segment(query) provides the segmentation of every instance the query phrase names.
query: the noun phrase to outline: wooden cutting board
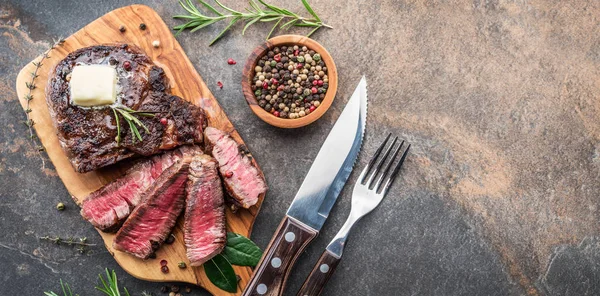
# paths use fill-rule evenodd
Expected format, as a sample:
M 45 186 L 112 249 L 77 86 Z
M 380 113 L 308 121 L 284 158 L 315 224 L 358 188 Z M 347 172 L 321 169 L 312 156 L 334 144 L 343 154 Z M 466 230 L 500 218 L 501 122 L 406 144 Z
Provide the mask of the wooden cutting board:
M 156 64 L 164 69 L 169 79 L 173 94 L 184 98 L 203 108 L 207 112 L 209 125 L 231 133 L 236 141 L 243 142 L 217 101 L 213 96 L 202 79 L 196 71 L 171 31 L 154 10 L 144 5 L 132 5 L 112 11 L 89 24 L 66 39 L 64 43 L 52 50 L 38 72 L 39 76 L 36 80 L 36 87 L 32 92 L 34 98 L 31 102 L 31 117 L 35 123 L 34 126 L 39 138 L 65 186 L 78 204 L 91 192 L 122 175 L 123 169 L 117 164 L 111 167 L 83 174 L 75 172 L 66 155 L 61 148 L 46 103 L 44 93 L 49 73 L 53 67 L 69 53 L 79 48 L 106 43 L 120 42 L 137 45 L 146 52 Z M 177 241 L 171 245 L 164 245 L 156 252 L 157 258 L 144 261 L 122 252 L 116 251 L 111 247 L 115 235 L 99 232 L 105 243 L 106 247 L 123 269 L 136 278 L 151 281 L 174 281 L 195 284 L 203 287 L 214 295 L 239 295 L 246 285 L 252 273 L 252 268 L 235 266 L 235 271 L 241 278 L 238 284 L 238 294 L 231 294 L 219 289 L 207 279 L 202 267 L 191 268 L 185 254 L 181 221 L 180 220 L 174 232 Z M 260 195 L 258 204 L 248 210 L 242 209 L 233 214 L 228 208 L 226 213 L 228 231 L 248 236 L 265 195 Z M 32 72 L 36 67 L 30 62 L 18 75 L 16 86 L 21 104 L 25 109 L 26 103 L 24 97 L 27 93 L 26 82 L 30 81 Z M 160 259 L 167 259 L 170 272 L 166 274 L 160 271 Z M 183 261 L 189 265 L 186 269 L 177 268 L 177 263 Z M 93 227 L 82 218 L 81 227 Z M 146 23 L 147 30 L 138 29 L 141 23 Z M 151 44 L 157 40 L 161 43 L 157 49 Z M 127 28 L 123 34 L 118 30 L 121 25 Z M 41 60 L 40 56 L 32 62 Z

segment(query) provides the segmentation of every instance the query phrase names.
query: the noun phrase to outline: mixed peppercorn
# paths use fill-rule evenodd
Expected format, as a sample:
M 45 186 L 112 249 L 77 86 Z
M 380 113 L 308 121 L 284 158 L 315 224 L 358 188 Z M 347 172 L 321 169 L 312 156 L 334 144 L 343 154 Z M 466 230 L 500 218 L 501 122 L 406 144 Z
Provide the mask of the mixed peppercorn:
M 252 89 L 258 101 L 259 106 L 276 117 L 294 119 L 303 117 L 315 111 L 321 104 L 327 90 L 329 81 L 327 74 L 327 67 L 319 54 L 307 47 L 294 45 L 271 48 L 258 62 L 253 79 Z

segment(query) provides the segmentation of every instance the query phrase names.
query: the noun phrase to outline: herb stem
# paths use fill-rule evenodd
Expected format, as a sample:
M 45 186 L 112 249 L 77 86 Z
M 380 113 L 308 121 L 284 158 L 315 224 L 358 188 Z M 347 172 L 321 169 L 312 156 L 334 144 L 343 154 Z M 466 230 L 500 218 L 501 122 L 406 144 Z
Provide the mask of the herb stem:
M 35 82 L 39 76 L 38 72 L 46 59 L 50 58 L 49 54 L 55 47 L 64 43 L 64 39 L 60 39 L 54 42 L 41 56 L 41 58 L 37 61 L 31 62 L 35 67 L 34 71 L 30 73 L 31 75 L 31 79 L 25 83 L 28 90 L 26 95 L 22 98 L 26 101 L 25 115 L 26 113 L 26 119 L 25 123 L 28 128 L 29 137 L 33 145 L 37 146 L 35 150 L 39 157 L 42 162 L 42 170 L 45 169 L 45 160 L 41 152 L 45 150 L 41 144 L 39 145 L 35 140 L 35 136 L 34 132 L 33 127 L 35 123 L 31 117 L 31 102 L 33 99 L 33 91 L 36 87 Z
M 216 16 L 211 16 L 203 14 L 192 2 L 192 0 L 180 0 L 179 3 L 190 15 L 177 15 L 173 18 L 187 20 L 187 22 L 181 25 L 175 26 L 174 29 L 178 31 L 176 35 L 180 33 L 184 30 L 189 29 L 193 32 L 222 20 L 231 19 L 229 23 L 210 43 L 210 46 L 217 41 L 236 23 L 240 20 L 247 21 L 242 31 L 243 36 L 248 27 L 259 21 L 264 22 L 276 22 L 267 35 L 267 39 L 271 36 L 277 27 L 281 30 L 286 30 L 293 26 L 298 27 L 313 27 L 309 34 L 310 35 L 322 27 L 333 29 L 333 27 L 323 22 L 314 11 L 307 0 L 301 0 L 305 8 L 310 14 L 312 18 L 303 17 L 286 9 L 278 7 L 261 0 L 249 0 L 249 4 L 251 8 L 246 8 L 244 12 L 237 11 L 224 5 L 218 0 L 214 0 L 217 5 L 227 12 L 227 15 L 221 12 L 204 0 L 197 1 Z M 259 3 L 263 5 L 264 9 L 260 7 Z

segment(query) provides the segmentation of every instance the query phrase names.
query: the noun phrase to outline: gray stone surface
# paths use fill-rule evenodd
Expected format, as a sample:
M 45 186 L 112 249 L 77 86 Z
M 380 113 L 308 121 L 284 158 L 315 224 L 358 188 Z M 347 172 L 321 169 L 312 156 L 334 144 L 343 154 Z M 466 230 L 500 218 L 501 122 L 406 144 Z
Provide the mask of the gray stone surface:
M 414 144 L 401 176 L 383 204 L 356 227 L 337 273 L 323 292 L 327 295 L 600 295 L 600 257 L 598 216 L 600 189 L 600 1 L 317 1 L 312 5 L 335 30 L 322 30 L 313 36 L 331 52 L 338 66 L 340 82 L 337 98 L 329 112 L 312 126 L 296 130 L 281 130 L 266 125 L 252 114 L 243 100 L 240 83 L 243 61 L 255 45 L 260 43 L 270 28 L 261 24 L 240 37 L 240 25 L 211 48 L 206 45 L 224 23 L 192 34 L 184 33 L 177 38 L 255 155 L 271 187 L 251 236 L 262 247 L 266 246 L 325 137 L 363 73 L 368 76 L 370 105 L 366 141 L 360 160 L 361 167 L 386 133 L 394 132 Z M 127 1 L 5 1 L 0 2 L 0 167 L 0 295 L 41 295 L 43 290 L 57 289 L 59 277 L 69 282 L 82 295 L 93 295 L 97 275 L 106 267 L 116 269 L 125 284 L 137 296 L 144 290 L 157 293 L 161 284 L 140 281 L 125 274 L 100 244 L 85 255 L 37 240 L 42 234 L 87 236 L 91 242 L 101 242 L 96 232 L 81 218 L 50 163 L 45 170 L 25 135 L 24 118 L 13 87 L 17 71 L 40 52 L 56 37 L 67 36 L 108 11 L 131 3 Z M 318 239 L 303 254 L 290 279 L 288 295 L 293 295 L 328 242 L 349 213 L 350 189 L 345 189 Z M 179 23 L 169 17 L 183 11 L 174 1 L 147 1 L 171 26 Z M 300 1 L 275 1 L 294 10 L 303 11 Z M 67 210 L 59 213 L 53 207 L 60 201 L 67 202 Z M 224 1 L 234 7 L 243 8 L 244 1 Z M 228 57 L 238 60 L 237 66 L 226 66 Z M 215 85 L 218 80 L 224 83 L 222 91 Z M 207 294 L 199 288 L 194 295 Z

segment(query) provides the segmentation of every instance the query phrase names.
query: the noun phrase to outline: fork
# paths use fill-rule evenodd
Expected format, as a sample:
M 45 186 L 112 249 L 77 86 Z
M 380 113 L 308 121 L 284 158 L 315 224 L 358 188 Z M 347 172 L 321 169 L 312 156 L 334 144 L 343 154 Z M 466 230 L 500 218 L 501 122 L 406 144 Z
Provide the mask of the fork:
M 391 167 L 404 144 L 404 140 L 395 148 L 390 159 L 383 170 L 381 169 L 398 140 L 398 136 L 394 138 L 391 145 L 388 147 L 380 159 L 379 156 L 389 141 L 391 134 L 388 134 L 358 178 L 358 182 L 354 185 L 350 215 L 342 227 L 323 253 L 300 289 L 297 296 L 316 296 L 320 294 L 324 286 L 334 272 L 341 259 L 344 247 L 350 231 L 357 221 L 377 207 L 385 196 L 396 177 L 405 159 L 410 148 L 410 143 L 405 150 L 400 159 L 390 172 Z M 377 181 L 374 182 L 378 175 Z

